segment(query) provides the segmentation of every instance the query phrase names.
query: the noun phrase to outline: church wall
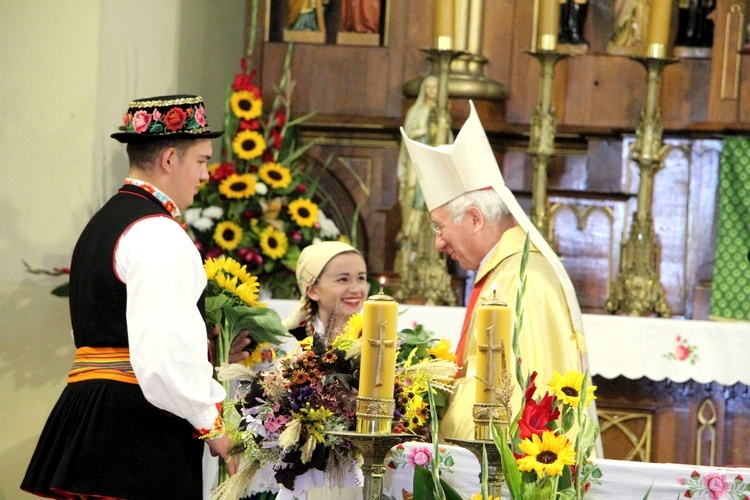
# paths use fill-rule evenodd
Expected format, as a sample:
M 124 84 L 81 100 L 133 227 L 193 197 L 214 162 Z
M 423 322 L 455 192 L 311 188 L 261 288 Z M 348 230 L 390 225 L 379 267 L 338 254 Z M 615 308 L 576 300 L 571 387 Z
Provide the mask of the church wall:
M 225 88 L 244 47 L 245 0 L 214 2 L 199 0 L 132 1 L 120 2 L 89 0 L 31 0 L 3 3 L 0 25 L 4 40 L 0 58 L 4 81 L 0 89 L 0 151 L 0 203 L 3 215 L 0 225 L 0 255 L 4 264 L 0 279 L 0 420 L 4 433 L 0 448 L 0 499 L 36 498 L 22 493 L 18 488 L 41 429 L 64 384 L 73 356 L 67 300 L 48 293 L 65 279 L 31 275 L 24 270 L 22 259 L 34 267 L 67 267 L 78 234 L 94 211 L 117 189 L 128 171 L 124 147 L 108 136 L 117 129 L 130 99 L 174 93 L 202 93 L 206 101 L 210 126 L 221 129 Z M 220 149 L 217 142 L 214 147 L 216 157 Z

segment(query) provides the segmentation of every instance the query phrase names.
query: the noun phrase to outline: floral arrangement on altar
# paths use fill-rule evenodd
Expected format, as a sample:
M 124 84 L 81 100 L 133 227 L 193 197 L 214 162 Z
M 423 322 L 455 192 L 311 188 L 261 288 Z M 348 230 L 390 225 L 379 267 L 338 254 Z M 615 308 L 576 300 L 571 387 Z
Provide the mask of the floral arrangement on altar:
M 237 494 L 243 492 L 257 470 L 272 463 L 276 481 L 293 490 L 296 477 L 312 469 L 325 470 L 333 466 L 346 473 L 353 473 L 359 466 L 357 462 L 358 452 L 348 443 L 328 431 L 353 431 L 356 427 L 356 402 L 359 379 L 359 355 L 361 351 L 362 315 L 356 313 L 328 346 L 318 335 L 299 342 L 296 350 L 277 360 L 269 370 L 259 372 L 251 368 L 235 364 L 219 370 L 220 380 L 238 380 L 235 416 L 224 415 L 227 432 L 244 451 L 240 471 L 214 491 L 214 499 L 237 498 Z M 457 370 L 446 341 L 436 339 L 420 325 L 399 332 L 399 350 L 394 391 L 395 406 L 393 431 L 420 434 L 429 423 L 427 386 L 428 380 L 439 393 L 451 391 L 453 378 Z
M 544 498 L 583 499 L 585 493 L 592 482 L 598 483 L 602 473 L 596 465 L 588 461 L 593 451 L 600 427 L 589 417 L 586 409 L 591 405 L 596 387 L 590 384 L 588 373 L 572 370 L 562 375 L 555 371 L 552 379 L 547 385 L 552 392 L 548 391 L 541 397 L 537 396 L 536 371 L 525 377 L 522 373 L 518 340 L 525 310 L 523 301 L 526 287 L 526 271 L 530 242 L 527 236 L 521 260 L 516 301 L 516 321 L 513 327 L 512 346 L 516 361 L 515 377 L 524 394 L 520 411 L 512 419 L 509 410 L 510 392 L 503 387 L 493 390 L 507 413 L 509 425 L 507 429 L 500 425 L 491 425 L 492 436 L 500 452 L 503 472 L 511 498 L 517 500 Z M 511 384 L 511 375 L 504 370 L 504 386 Z M 483 498 L 487 498 L 487 483 L 483 481 Z M 569 435 L 575 435 L 572 441 Z
M 584 373 L 573 370 L 562 375 L 554 371 L 553 380 L 548 383 L 549 390 L 540 397 L 535 395 L 537 388 L 535 381 L 537 373 L 533 372 L 524 383 L 524 399 L 521 409 L 511 423 L 507 439 L 503 430 L 497 426 L 493 426 L 493 437 L 500 451 L 506 483 L 513 499 L 552 498 L 582 499 L 592 481 L 598 483 L 601 475 L 599 468 L 587 460 L 593 450 L 599 429 L 587 413 L 586 409 L 594 398 L 594 388 Z M 573 442 L 568 436 L 575 432 Z
M 260 89 L 253 83 L 256 76 L 252 56 L 255 33 L 251 28 L 249 54 L 241 60 L 241 72 L 236 74 L 228 92 L 221 158 L 221 163 L 209 165 L 210 178 L 200 189 L 192 206 L 184 214 L 185 222 L 203 258 L 214 258 L 223 255 L 231 257 L 246 265 L 258 279 L 262 287 L 267 288 L 276 298 L 293 298 L 296 292 L 295 269 L 301 249 L 315 241 L 345 239 L 334 222 L 325 215 L 324 208 L 313 200 L 319 180 L 308 173 L 300 157 L 315 143 L 310 142 L 300 147 L 296 141 L 296 126 L 311 117 L 313 113 L 291 120 L 291 104 L 294 85 L 289 72 L 293 45 L 289 44 L 276 97 L 266 112 Z M 252 18 L 257 15 L 257 2 L 253 2 Z

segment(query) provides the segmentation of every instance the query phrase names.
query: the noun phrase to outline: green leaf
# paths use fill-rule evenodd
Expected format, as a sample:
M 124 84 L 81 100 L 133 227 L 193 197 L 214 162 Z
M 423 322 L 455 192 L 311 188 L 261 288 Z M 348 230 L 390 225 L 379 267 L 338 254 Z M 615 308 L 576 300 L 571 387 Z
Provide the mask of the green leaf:
M 427 500 L 435 500 L 434 489 L 434 485 L 432 477 L 432 473 L 422 466 L 415 465 L 413 479 L 413 483 L 412 487 L 413 491 L 413 498 Z
M 413 498 L 423 500 L 439 500 L 435 497 L 433 476 L 431 471 L 422 466 L 416 465 L 414 470 L 413 483 L 412 487 L 413 491 Z M 449 485 L 441 478 L 440 483 L 445 494 L 445 500 L 462 500 L 461 496 Z
M 259 343 L 267 342 L 275 344 L 279 344 L 283 340 L 279 337 L 286 337 L 289 335 L 287 330 L 283 326 L 281 318 L 275 310 L 265 307 L 249 307 L 244 305 L 227 307 L 223 309 L 225 316 L 232 327 L 232 338 L 239 333 L 246 330 L 250 332 L 251 337 Z
M 504 477 L 512 498 L 523 498 L 522 493 L 523 481 L 517 463 L 509 446 L 508 446 L 504 432 L 500 426 L 490 425 L 493 440 L 499 451 L 501 456 L 501 463 Z
M 60 297 L 69 297 L 69 286 L 70 286 L 69 282 L 60 285 L 54 288 L 51 292 L 54 295 Z

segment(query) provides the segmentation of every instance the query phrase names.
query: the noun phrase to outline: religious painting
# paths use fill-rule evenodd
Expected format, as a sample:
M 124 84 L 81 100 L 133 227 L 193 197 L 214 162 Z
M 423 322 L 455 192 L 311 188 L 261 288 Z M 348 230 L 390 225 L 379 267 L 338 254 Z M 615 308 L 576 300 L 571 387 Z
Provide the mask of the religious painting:
M 333 45 L 382 46 L 387 45 L 387 24 L 390 0 L 292 0 L 272 1 L 268 0 L 267 5 L 267 41 Z

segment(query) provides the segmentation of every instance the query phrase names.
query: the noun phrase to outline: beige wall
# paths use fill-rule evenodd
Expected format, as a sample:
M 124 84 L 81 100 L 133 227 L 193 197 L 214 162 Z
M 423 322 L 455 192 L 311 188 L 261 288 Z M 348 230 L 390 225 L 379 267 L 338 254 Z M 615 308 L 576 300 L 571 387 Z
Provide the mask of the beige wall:
M 206 100 L 209 122 L 213 128 L 221 128 L 225 90 L 244 52 L 245 6 L 244 0 L 127 0 L 5 0 L 0 8 L 0 31 L 4 36 L 0 54 L 0 203 L 0 335 L 0 449 L 0 500 L 30 497 L 17 489 L 43 424 L 64 385 L 73 354 L 66 300 L 49 295 L 49 290 L 63 280 L 31 275 L 24 271 L 22 259 L 37 267 L 66 267 L 78 234 L 92 213 L 117 189 L 127 171 L 123 146 L 108 137 L 118 125 L 130 99 L 173 93 L 201 93 Z

